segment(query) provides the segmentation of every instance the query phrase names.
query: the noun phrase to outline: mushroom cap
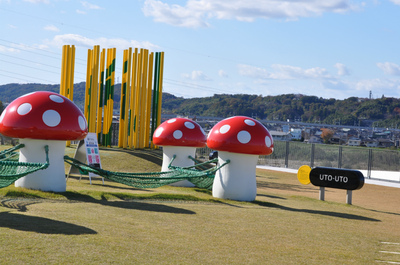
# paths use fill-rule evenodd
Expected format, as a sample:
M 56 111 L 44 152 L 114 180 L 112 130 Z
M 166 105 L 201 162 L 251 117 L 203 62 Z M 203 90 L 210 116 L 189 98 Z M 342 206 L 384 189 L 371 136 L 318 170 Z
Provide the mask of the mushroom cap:
M 166 121 L 159 125 L 155 131 L 153 135 L 153 144 L 161 146 L 175 146 L 198 147 L 204 147 L 206 144 L 207 137 L 205 133 L 199 124 L 192 120 L 185 118 L 174 118 Z
M 212 149 L 220 151 L 256 155 L 270 155 L 273 151 L 273 139 L 268 130 L 258 121 L 249 117 L 241 116 L 234 116 L 221 121 L 216 124 L 209 133 L 207 140 L 207 146 Z
M 24 138 L 48 140 L 79 140 L 84 139 L 88 132 L 86 119 L 80 110 L 72 101 L 65 97 L 54 92 L 42 91 L 37 91 L 19 97 L 9 104 L 0 116 L 0 133 L 6 136 L 17 138 Z

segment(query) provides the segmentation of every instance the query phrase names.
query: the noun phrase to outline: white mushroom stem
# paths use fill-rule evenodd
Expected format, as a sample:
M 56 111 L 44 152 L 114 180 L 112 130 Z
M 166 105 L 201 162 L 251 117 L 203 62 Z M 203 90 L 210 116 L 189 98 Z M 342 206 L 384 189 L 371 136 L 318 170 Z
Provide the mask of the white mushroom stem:
M 258 159 L 258 155 L 253 155 L 233 153 L 230 152 L 218 151 L 218 165 L 221 165 L 228 160 L 231 162 L 221 168 L 216 172 L 213 184 L 212 193 L 213 197 L 224 199 L 228 199 L 240 201 L 254 201 L 257 193 L 256 178 L 256 167 Z
M 187 167 L 195 165 L 193 161 L 188 156 L 195 157 L 196 147 L 189 147 L 167 146 L 163 146 L 163 161 L 161 170 L 162 172 L 166 171 L 170 171 L 169 166 L 174 156 L 176 156 L 172 163 L 172 165 L 180 167 Z M 194 187 L 194 184 L 187 180 L 183 180 L 171 184 L 169 184 L 173 186 L 188 187 Z
M 46 163 L 45 145 L 48 145 L 49 149 L 49 167 L 46 169 L 37 171 L 19 179 L 15 183 L 15 187 L 20 187 L 44 191 L 61 192 L 65 192 L 66 190 L 65 168 L 64 163 L 64 158 L 66 141 L 48 140 L 20 139 L 20 143 L 25 145 L 20 151 L 19 162 L 25 162 Z

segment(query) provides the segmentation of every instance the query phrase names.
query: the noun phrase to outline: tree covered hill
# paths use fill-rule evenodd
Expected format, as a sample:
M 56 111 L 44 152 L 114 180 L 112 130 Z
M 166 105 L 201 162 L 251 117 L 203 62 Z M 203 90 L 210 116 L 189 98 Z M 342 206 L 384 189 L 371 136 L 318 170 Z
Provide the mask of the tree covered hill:
M 288 120 L 306 122 L 332 124 L 369 126 L 373 122 L 377 122 L 374 126 L 385 127 L 397 127 L 400 123 L 400 99 L 383 97 L 382 98 L 372 99 L 351 97 L 343 100 L 332 99 L 325 99 L 320 97 L 297 94 L 284 94 L 276 96 L 267 96 L 240 94 L 235 95 L 221 94 L 216 94 L 212 97 L 194 98 L 186 99 L 181 97 L 177 97 L 171 94 L 163 93 L 162 108 L 163 113 L 189 116 L 210 116 L 227 117 L 235 115 L 242 115 L 254 117 L 261 119 L 284 121 Z M 8 103 L 20 96 L 27 93 L 40 90 L 59 92 L 59 85 L 31 84 L 9 84 L 0 86 L 0 101 L 4 103 Z M 74 84 L 74 101 L 82 110 L 84 105 L 85 82 Z M 119 110 L 120 93 L 121 84 L 115 84 L 114 107 Z

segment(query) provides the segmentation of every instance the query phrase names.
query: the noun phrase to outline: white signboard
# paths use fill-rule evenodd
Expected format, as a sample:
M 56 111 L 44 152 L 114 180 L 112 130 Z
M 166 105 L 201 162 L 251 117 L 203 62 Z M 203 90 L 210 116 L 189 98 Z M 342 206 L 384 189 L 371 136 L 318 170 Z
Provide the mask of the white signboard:
M 97 135 L 94 133 L 88 133 L 88 134 L 84 140 L 86 153 L 86 158 L 88 165 L 97 168 L 101 168 L 100 156 L 99 151 L 97 139 Z M 93 173 L 89 172 L 89 176 L 98 176 Z
M 101 163 L 99 150 L 96 133 L 88 133 L 85 139 L 80 141 L 78 145 L 75 153 L 74 158 L 82 162 L 82 163 L 86 163 L 90 166 L 98 168 L 101 168 Z M 71 166 L 68 176 L 75 173 L 79 173 L 79 170 Z M 99 175 L 89 172 L 89 180 L 91 185 L 91 177 L 101 177 Z M 104 179 L 102 176 L 103 185 L 104 183 Z

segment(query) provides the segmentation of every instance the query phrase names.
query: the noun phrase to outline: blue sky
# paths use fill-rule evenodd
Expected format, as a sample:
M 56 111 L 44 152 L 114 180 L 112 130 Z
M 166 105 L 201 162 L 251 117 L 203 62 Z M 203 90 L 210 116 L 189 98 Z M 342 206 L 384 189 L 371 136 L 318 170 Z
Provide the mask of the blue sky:
M 76 45 L 75 83 L 85 81 L 87 50 L 95 45 L 105 48 L 117 47 L 117 66 L 116 81 L 121 81 L 122 51 L 128 48 L 146 48 L 152 51 L 165 51 L 163 91 L 186 98 L 210 96 L 216 94 L 255 94 L 263 96 L 296 93 L 328 98 L 368 97 L 371 90 L 373 98 L 385 97 L 400 97 L 400 0 L 374 0 L 368 1 L 332 0 L 298 0 L 294 1 L 262 0 L 198 0 L 176 1 L 141 0 L 121 1 L 29 0 L 0 0 L 0 84 L 17 83 L 35 83 L 60 84 L 62 45 Z

